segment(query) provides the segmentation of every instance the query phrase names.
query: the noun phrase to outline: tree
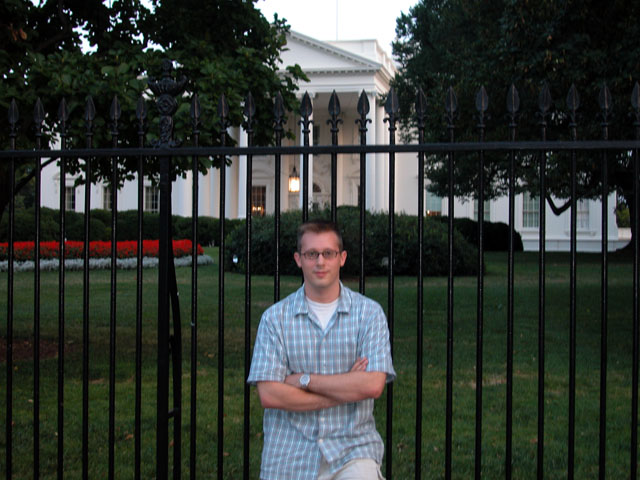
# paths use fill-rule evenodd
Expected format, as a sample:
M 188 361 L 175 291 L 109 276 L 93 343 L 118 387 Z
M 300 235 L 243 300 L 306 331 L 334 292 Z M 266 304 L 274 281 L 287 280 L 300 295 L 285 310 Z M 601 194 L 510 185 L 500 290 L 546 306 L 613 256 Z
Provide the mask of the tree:
M 147 78 L 159 73 L 162 60 L 168 58 L 175 61 L 178 76 L 188 77 L 188 92 L 197 92 L 203 109 L 200 129 L 204 143 L 216 144 L 220 140 L 219 123 L 216 112 L 219 97 L 224 94 L 229 101 L 231 122 L 238 126 L 242 120 L 242 101 L 250 91 L 257 105 L 256 141 L 267 143 L 271 140 L 273 99 L 281 91 L 287 108 L 294 108 L 296 81 L 305 78 L 299 66 L 290 67 L 284 75 L 278 74 L 280 52 L 286 43 L 287 25 L 277 17 L 270 24 L 255 7 L 255 1 L 234 1 L 154 0 L 149 10 L 140 0 L 114 0 L 109 8 L 102 0 L 43 0 L 35 6 L 30 0 L 6 0 L 0 7 L 0 28 L 5 47 L 0 53 L 2 84 L 0 91 L 0 106 L 6 113 L 13 98 L 20 107 L 20 117 L 16 141 L 18 148 L 31 148 L 34 144 L 33 109 L 39 97 L 46 113 L 42 130 L 42 147 L 47 148 L 53 135 L 61 129 L 57 113 L 59 102 L 65 97 L 68 113 L 67 146 L 85 147 L 85 125 L 82 119 L 87 96 L 91 95 L 97 112 L 93 128 L 93 147 L 112 146 L 110 114 L 112 100 L 117 96 L 122 113 L 118 126 L 120 145 L 138 146 L 136 104 L 144 91 L 148 95 Z M 190 132 L 189 99 L 184 98 L 176 114 L 176 129 L 183 138 Z M 9 201 L 9 162 L 0 165 L 0 215 Z M 124 158 L 118 165 L 119 182 L 133 178 L 138 160 Z M 111 162 L 99 161 L 94 165 L 92 182 L 111 179 Z M 18 191 L 33 175 L 33 161 L 18 162 Z M 7 114 L 0 117 L 0 142 L 8 149 L 10 131 Z M 191 167 L 191 161 L 175 161 L 173 176 L 185 175 Z M 149 138 L 157 133 L 155 109 L 148 107 Z M 76 159 L 67 162 L 68 174 L 81 174 L 84 166 Z M 149 160 L 144 172 L 153 177 L 157 172 L 158 164 Z M 216 163 L 203 158 L 198 166 L 203 173 Z M 82 47 L 83 38 L 90 48 Z
M 430 98 L 431 106 L 426 129 L 429 141 L 445 140 L 441 109 L 449 86 L 453 87 L 459 101 L 456 134 L 457 140 L 476 140 L 478 136 L 475 102 L 476 92 L 484 85 L 488 94 L 491 117 L 487 127 L 487 140 L 504 140 L 510 138 L 504 105 L 510 84 L 517 88 L 521 104 L 517 130 L 518 139 L 541 140 L 537 117 L 539 94 L 547 83 L 553 100 L 548 118 L 548 139 L 568 139 L 570 119 L 565 101 L 571 85 L 575 85 L 581 98 L 578 121 L 578 138 L 603 139 L 603 121 L 598 94 L 606 83 L 613 99 L 613 115 L 608 117 L 610 138 L 633 138 L 633 119 L 628 118 L 631 105 L 629 101 L 635 82 L 640 76 L 640 59 L 637 55 L 637 46 L 640 41 L 640 4 L 618 0 L 602 2 L 596 0 L 542 0 L 535 2 L 524 0 L 469 1 L 461 0 L 423 0 L 398 19 L 393 50 L 401 65 L 400 73 L 393 82 L 400 98 L 402 120 L 409 125 L 415 125 L 412 111 L 417 89 L 421 88 Z M 547 200 L 557 214 L 568 208 L 570 167 L 566 154 L 553 154 L 547 160 Z M 578 166 L 578 198 L 597 198 L 600 194 L 602 173 L 599 154 L 580 155 Z M 493 198 L 506 194 L 508 187 L 509 162 L 503 155 L 487 155 L 485 198 Z M 609 162 L 609 186 L 632 205 L 632 163 L 629 155 L 622 154 Z M 459 156 L 455 168 L 455 195 L 467 197 L 477 197 L 477 164 Z M 516 169 L 517 190 L 539 195 L 538 169 L 540 159 L 535 155 L 522 155 Z M 426 169 L 431 191 L 443 196 L 447 193 L 446 166 L 433 161 Z

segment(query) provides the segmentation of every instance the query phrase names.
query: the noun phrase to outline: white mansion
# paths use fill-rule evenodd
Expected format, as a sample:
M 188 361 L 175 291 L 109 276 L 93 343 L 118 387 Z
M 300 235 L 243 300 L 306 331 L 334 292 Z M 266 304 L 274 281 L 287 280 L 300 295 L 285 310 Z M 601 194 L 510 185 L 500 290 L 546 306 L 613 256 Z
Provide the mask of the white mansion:
M 367 135 L 367 144 L 388 144 L 389 136 L 383 107 L 378 105 L 377 98 L 389 90 L 390 81 L 396 72 L 395 64 L 375 40 L 341 41 L 322 42 L 292 31 L 281 57 L 284 65 L 300 64 L 310 81 L 300 86 L 300 93 L 308 92 L 314 105 L 312 135 L 314 144 L 331 144 L 328 108 L 330 94 L 335 90 L 338 94 L 342 110 L 339 140 L 340 145 L 359 144 L 357 103 L 362 90 L 366 92 L 371 107 Z M 252 211 L 257 214 L 274 212 L 274 188 L 281 188 L 281 206 L 283 210 L 301 208 L 302 192 L 289 192 L 289 178 L 294 169 L 301 175 L 302 165 L 300 156 L 282 156 L 282 178 L 274 178 L 274 159 L 266 157 L 253 157 Z M 395 211 L 417 215 L 418 165 L 416 154 L 396 154 Z M 84 186 L 74 187 L 75 177 L 70 176 L 61 181 L 58 168 L 53 164 L 42 171 L 42 206 L 59 209 L 59 188 L 65 188 L 66 197 L 65 208 L 80 211 L 84 210 Z M 388 156 L 384 154 L 368 154 L 366 169 L 366 207 L 374 211 L 388 210 Z M 240 156 L 226 169 L 226 216 L 241 219 L 246 213 L 246 159 Z M 582 251 L 599 251 L 601 243 L 601 210 L 599 202 L 589 200 L 578 203 L 578 249 Z M 538 201 L 525 194 L 515 198 L 515 227 L 522 237 L 525 250 L 538 250 Z M 357 205 L 360 179 L 359 170 L 359 155 L 340 155 L 338 162 L 337 201 L 339 205 Z M 330 156 L 317 154 L 309 160 L 312 189 L 309 193 L 310 202 L 322 204 L 330 202 Z M 213 168 L 207 175 L 201 175 L 199 181 L 199 215 L 219 216 L 219 172 Z M 547 206 L 546 246 L 550 250 L 569 250 L 569 211 L 556 217 Z M 172 209 L 174 214 L 190 217 L 192 209 L 192 178 L 190 173 L 185 179 L 178 179 L 173 185 Z M 628 242 L 629 234 L 618 230 L 613 212 L 616 202 L 614 193 L 609 199 L 610 211 L 607 233 L 611 251 L 620 248 Z M 485 204 L 485 220 L 508 223 L 508 199 L 502 198 Z M 128 182 L 118 193 L 118 208 L 124 210 L 137 208 L 136 182 Z M 91 208 L 110 208 L 110 191 L 105 185 L 98 184 L 91 186 Z M 426 192 L 425 211 L 428 215 L 447 215 L 447 201 Z M 456 217 L 477 217 L 477 202 L 457 198 L 454 209 Z M 158 211 L 158 192 L 149 181 L 145 188 L 144 211 Z M 298 133 L 296 142 L 302 143 L 298 119 L 290 115 L 288 128 Z M 246 144 L 246 136 L 240 128 L 233 128 L 231 133 L 241 146 Z

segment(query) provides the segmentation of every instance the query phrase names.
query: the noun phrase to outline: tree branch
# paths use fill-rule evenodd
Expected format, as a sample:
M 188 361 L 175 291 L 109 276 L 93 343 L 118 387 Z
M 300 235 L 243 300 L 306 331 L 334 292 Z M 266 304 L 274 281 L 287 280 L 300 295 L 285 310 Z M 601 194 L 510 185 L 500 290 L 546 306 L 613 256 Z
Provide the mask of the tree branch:
M 569 199 L 565 204 L 560 207 L 557 207 L 554 202 L 551 196 L 547 193 L 546 196 L 547 203 L 548 203 L 553 213 L 557 216 L 558 216 L 571 207 L 571 200 Z
M 22 188 L 29 183 L 30 180 L 35 177 L 36 170 L 34 168 L 31 172 L 21 179 L 16 185 L 14 191 L 14 196 L 17 195 Z M 57 156 L 56 158 L 52 158 L 41 164 L 41 169 L 45 167 L 51 163 L 58 160 Z

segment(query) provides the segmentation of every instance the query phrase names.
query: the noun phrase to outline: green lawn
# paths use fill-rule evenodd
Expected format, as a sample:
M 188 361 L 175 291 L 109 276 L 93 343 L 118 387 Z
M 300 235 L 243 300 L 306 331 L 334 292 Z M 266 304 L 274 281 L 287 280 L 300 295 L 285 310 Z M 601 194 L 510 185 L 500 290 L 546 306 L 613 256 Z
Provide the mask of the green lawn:
M 537 254 L 516 254 L 514 361 L 513 478 L 535 478 L 537 445 L 538 287 Z M 607 439 L 607 478 L 628 478 L 631 412 L 632 298 L 632 263 L 627 257 L 613 256 L 609 266 L 609 331 Z M 578 255 L 576 438 L 576 478 L 597 478 L 600 363 L 600 256 Z M 545 430 L 545 478 L 565 478 L 567 461 L 569 342 L 568 254 L 547 254 L 547 290 Z M 496 478 L 504 476 L 507 308 L 506 253 L 486 254 L 483 407 L 483 477 Z M 446 364 L 446 278 L 429 278 L 425 280 L 422 478 L 444 477 Z M 453 478 L 471 478 L 474 466 L 476 313 L 476 278 L 464 277 L 455 280 L 453 444 Z M 394 363 L 399 376 L 394 388 L 392 445 L 394 479 L 414 477 L 416 370 L 416 278 L 396 278 Z M 199 268 L 198 299 L 198 477 L 211 479 L 217 470 L 217 412 L 218 320 L 217 316 L 218 268 L 214 265 Z M 224 478 L 241 478 L 242 466 L 244 323 L 244 275 L 227 274 L 225 302 L 225 379 Z M 105 478 L 107 462 L 109 315 L 109 272 L 91 271 L 90 370 L 90 478 Z M 135 271 L 118 271 L 117 379 L 116 396 L 116 477 L 133 478 L 133 431 L 135 332 Z M 65 478 L 79 478 L 81 469 L 82 321 L 82 272 L 69 272 L 66 277 L 65 446 Z M 143 425 L 143 478 L 153 478 L 155 465 L 156 299 L 157 270 L 144 270 Z M 25 357 L 15 362 L 13 395 L 14 417 L 14 478 L 32 478 L 33 360 Z M 41 478 L 54 478 L 56 469 L 57 389 L 57 358 L 41 360 Z M 178 275 L 182 303 L 184 352 L 183 472 L 188 479 L 190 378 L 190 268 L 179 268 Z M 33 333 L 33 273 L 15 273 L 14 343 L 31 341 Z M 41 337 L 49 343 L 57 343 L 58 273 L 42 272 Z M 273 278 L 253 277 L 252 328 L 254 335 L 261 312 L 272 302 Z M 261 408 L 253 389 L 251 403 L 251 477 L 257 479 L 261 446 Z M 0 364 L 0 472 L 5 470 L 5 413 L 6 363 Z M 387 278 L 369 278 L 366 293 L 387 308 Z M 378 428 L 385 437 L 386 394 L 376 404 Z M 282 283 L 282 297 L 301 285 L 298 277 L 284 277 Z M 0 277 L 0 312 L 6 312 L 7 275 Z M 2 314 L 0 338 L 6 341 L 6 317 Z M 345 282 L 357 290 L 357 278 Z M 217 251 L 208 251 L 217 260 Z

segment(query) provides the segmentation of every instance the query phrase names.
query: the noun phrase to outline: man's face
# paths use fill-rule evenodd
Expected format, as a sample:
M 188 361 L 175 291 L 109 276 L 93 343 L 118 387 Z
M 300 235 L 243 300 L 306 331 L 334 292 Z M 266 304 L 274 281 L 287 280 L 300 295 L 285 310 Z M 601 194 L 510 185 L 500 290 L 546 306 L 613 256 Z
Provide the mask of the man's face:
M 305 283 L 306 294 L 310 297 L 323 297 L 329 293 L 337 292 L 336 297 L 339 293 L 339 273 L 340 269 L 345 263 L 347 255 L 346 251 L 339 251 L 338 237 L 333 231 L 318 233 L 305 233 L 301 239 L 301 247 L 300 252 L 296 252 L 294 256 L 296 263 L 302 270 Z M 333 258 L 325 258 L 321 253 L 327 251 L 339 252 L 337 256 Z M 308 252 L 317 252 L 321 254 L 314 260 L 306 258 L 304 254 Z

